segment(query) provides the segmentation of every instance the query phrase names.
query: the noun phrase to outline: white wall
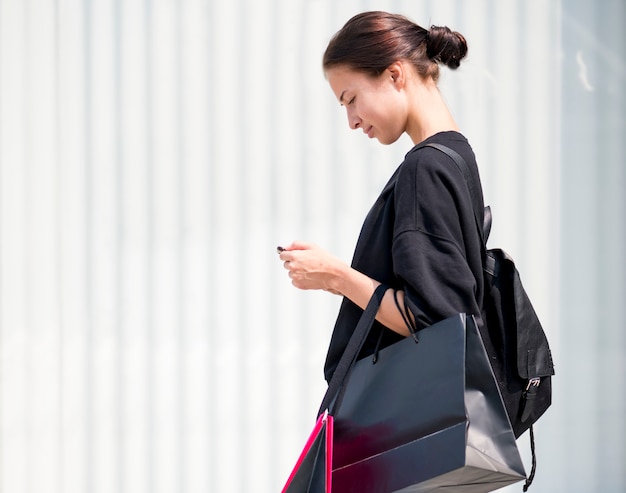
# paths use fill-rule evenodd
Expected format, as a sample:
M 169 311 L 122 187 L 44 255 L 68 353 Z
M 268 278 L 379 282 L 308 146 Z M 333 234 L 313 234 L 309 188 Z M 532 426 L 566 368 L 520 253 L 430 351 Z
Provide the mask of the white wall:
M 202 0 L 0 0 L 0 493 L 173 492 L 276 492 L 282 486 L 312 425 L 324 388 L 322 365 L 339 300 L 328 294 L 293 290 L 276 256 L 274 247 L 297 238 L 317 242 L 349 261 L 364 214 L 411 144 L 407 138 L 387 149 L 350 130 L 321 73 L 321 55 L 330 36 L 354 13 L 375 8 L 404 13 L 422 25 L 448 25 L 467 36 L 471 54 L 458 72 L 444 71 L 440 87 L 478 156 L 486 199 L 495 213 L 490 245 L 503 247 L 516 258 L 525 284 L 548 333 L 556 360 L 555 403 L 537 427 L 539 469 L 533 490 L 549 492 L 624 492 L 626 390 L 624 382 L 624 230 L 624 2 L 487 0 L 463 1 Z M 622 376 L 617 384 L 607 384 L 607 375 Z

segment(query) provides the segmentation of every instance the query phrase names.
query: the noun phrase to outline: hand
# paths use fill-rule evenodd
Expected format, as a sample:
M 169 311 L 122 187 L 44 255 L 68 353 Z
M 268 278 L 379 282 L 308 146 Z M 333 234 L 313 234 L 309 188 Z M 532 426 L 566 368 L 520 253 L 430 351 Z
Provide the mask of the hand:
M 336 294 L 341 294 L 339 289 L 342 279 L 342 274 L 348 266 L 342 261 L 316 245 L 297 241 L 284 248 L 279 255 L 289 273 L 293 285 L 297 288 L 305 290 L 324 290 Z

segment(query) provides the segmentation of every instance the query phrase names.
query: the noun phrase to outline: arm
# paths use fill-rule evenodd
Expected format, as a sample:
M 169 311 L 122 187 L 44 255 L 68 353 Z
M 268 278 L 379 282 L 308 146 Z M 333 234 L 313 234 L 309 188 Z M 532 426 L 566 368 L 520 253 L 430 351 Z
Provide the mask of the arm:
M 360 308 L 364 309 L 380 282 L 375 280 L 352 268 L 342 261 L 315 245 L 299 242 L 295 242 L 280 253 L 280 257 L 289 273 L 293 285 L 300 289 L 319 289 L 343 296 L 349 299 Z M 393 292 L 390 288 L 385 294 L 379 309 L 376 319 L 390 329 L 404 336 L 410 336 L 409 331 L 403 318 L 396 305 Z M 404 310 L 404 292 L 397 292 L 399 306 Z

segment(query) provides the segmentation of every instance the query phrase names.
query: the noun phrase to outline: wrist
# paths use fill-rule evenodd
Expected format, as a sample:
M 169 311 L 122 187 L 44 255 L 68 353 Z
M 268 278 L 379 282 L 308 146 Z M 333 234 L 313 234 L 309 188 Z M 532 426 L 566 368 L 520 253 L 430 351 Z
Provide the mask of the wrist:
M 328 291 L 343 296 L 348 296 L 351 273 L 354 270 L 348 265 L 343 263 L 339 263 L 334 270 L 333 274 L 330 278 L 328 284 Z

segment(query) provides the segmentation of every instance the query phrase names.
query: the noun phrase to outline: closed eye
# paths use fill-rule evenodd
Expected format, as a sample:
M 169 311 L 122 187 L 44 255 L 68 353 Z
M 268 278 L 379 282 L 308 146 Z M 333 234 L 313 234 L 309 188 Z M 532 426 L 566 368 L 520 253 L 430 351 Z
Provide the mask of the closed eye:
M 340 105 L 343 106 L 344 106 L 344 102 L 347 106 L 348 105 L 353 104 L 355 102 L 356 96 L 353 96 L 346 104 L 344 100 L 344 97 L 346 93 L 345 89 L 341 94 L 339 98 Z

